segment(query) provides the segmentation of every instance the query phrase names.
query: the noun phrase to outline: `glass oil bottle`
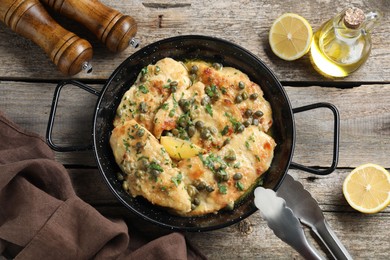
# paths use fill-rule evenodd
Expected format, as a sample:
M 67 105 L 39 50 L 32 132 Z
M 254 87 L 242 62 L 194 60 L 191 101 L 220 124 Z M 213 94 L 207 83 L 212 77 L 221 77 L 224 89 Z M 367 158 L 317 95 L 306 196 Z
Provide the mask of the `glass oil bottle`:
M 333 77 L 345 77 L 359 68 L 367 59 L 371 50 L 371 32 L 382 16 L 379 12 L 371 12 L 365 15 L 361 9 L 353 7 L 349 7 L 334 17 L 323 24 L 314 34 L 310 52 L 311 56 L 311 60 L 315 68 L 323 75 Z

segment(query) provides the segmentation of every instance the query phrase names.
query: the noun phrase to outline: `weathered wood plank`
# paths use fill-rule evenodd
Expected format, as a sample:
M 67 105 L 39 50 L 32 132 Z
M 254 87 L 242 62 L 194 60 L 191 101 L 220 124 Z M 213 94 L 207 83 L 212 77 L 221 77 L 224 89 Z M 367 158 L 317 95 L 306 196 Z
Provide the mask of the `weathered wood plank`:
M 390 85 L 362 85 L 362 86 L 349 89 L 343 89 L 320 87 L 285 87 L 293 107 L 319 102 L 331 102 L 339 109 L 341 122 L 339 167 L 354 167 L 366 162 L 377 163 L 389 168 L 388 152 L 390 145 L 390 133 L 389 122 L 390 108 L 388 104 L 390 89 Z M 0 110 L 4 112 L 12 119 L 26 129 L 33 131 L 45 136 L 55 84 L 49 83 L 30 83 L 2 81 L 0 85 Z M 296 129 L 296 144 L 294 156 L 294 161 L 305 165 L 326 167 L 330 164 L 332 157 L 333 131 L 333 117 L 330 110 L 320 109 L 301 113 L 295 115 Z M 91 138 L 93 114 L 97 97 L 76 88 L 70 87 L 62 91 L 53 136 L 54 140 L 68 140 L 67 144 L 82 144 Z M 92 151 L 77 153 L 56 153 L 56 159 L 65 164 L 75 164 L 95 166 L 95 160 Z M 375 103 L 366 101 L 375 99 Z M 95 84 L 96 89 L 102 87 Z
M 389 253 L 382 250 L 388 248 L 390 244 L 388 237 L 388 231 L 390 227 L 390 207 L 378 214 L 368 215 L 358 213 L 348 206 L 342 194 L 342 182 L 350 170 L 338 170 L 331 175 L 314 178 L 309 174 L 295 170 L 288 171 L 295 179 L 300 181 L 318 202 L 324 213 L 325 217 L 336 234 L 353 256 L 359 259 L 386 259 Z M 202 233 L 186 233 L 187 238 L 211 259 L 302 259 L 296 252 L 277 238 L 267 226 L 266 222 L 261 217 L 258 212 L 239 223 L 223 229 Z M 137 231 L 149 233 L 155 236 L 170 232 L 143 220 L 131 213 L 118 203 L 108 189 L 100 176 L 97 169 L 70 169 L 69 172 L 77 194 L 85 201 L 90 203 L 104 215 L 112 217 L 125 219 L 133 228 L 143 227 Z M 317 239 L 313 240 L 309 230 L 305 229 L 306 234 L 314 245 L 326 256 L 326 249 L 319 245 Z M 376 241 L 373 243 L 365 244 L 369 241 Z
M 141 47 L 167 37 L 190 34 L 198 34 L 219 37 L 240 45 L 252 52 L 266 62 L 282 81 L 332 81 L 315 72 L 310 63 L 308 55 L 296 62 L 288 62 L 278 59 L 272 53 L 268 44 L 268 31 L 273 21 L 284 12 L 295 12 L 305 17 L 311 24 L 314 30 L 322 23 L 347 6 L 353 4 L 367 10 L 375 8 L 381 9 L 385 13 L 390 11 L 389 2 L 385 0 L 365 1 L 361 0 L 355 1 L 350 0 L 344 1 L 315 1 L 306 0 L 300 1 L 289 1 L 282 4 L 277 1 L 209 1 L 204 0 L 192 1 L 188 0 L 178 1 L 159 0 L 135 1 L 118 1 L 102 0 L 102 2 L 134 17 L 138 23 L 138 32 L 137 36 L 141 41 Z M 0 61 L 0 78 L 17 78 L 58 79 L 67 77 L 61 75 L 39 47 L 14 33 L 3 24 L 0 24 Z M 388 45 L 388 37 L 390 33 L 389 16 L 385 16 L 381 24 L 373 32 L 373 47 L 371 56 L 366 64 L 357 72 L 343 81 L 358 81 L 389 82 L 390 69 Z M 58 15 L 52 14 L 63 26 L 90 41 L 94 48 L 94 56 L 92 62 L 94 69 L 91 74 L 79 73 L 75 78 L 105 79 L 109 77 L 116 67 L 136 50 L 129 48 L 118 54 L 111 53 L 89 32 L 81 26 Z

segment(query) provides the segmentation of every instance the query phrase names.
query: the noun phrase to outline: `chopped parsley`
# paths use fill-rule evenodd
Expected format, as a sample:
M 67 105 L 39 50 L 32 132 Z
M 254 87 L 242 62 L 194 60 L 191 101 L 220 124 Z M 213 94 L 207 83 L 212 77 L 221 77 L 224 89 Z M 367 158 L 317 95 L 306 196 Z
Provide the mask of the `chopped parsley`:
M 126 151 L 130 151 L 130 145 L 128 141 L 129 140 L 123 139 L 123 143 L 125 147 Z
M 205 109 L 207 113 L 211 116 L 213 116 L 213 112 L 212 107 L 210 103 L 208 103 L 207 105 L 206 103 Z
M 166 110 L 170 109 L 169 108 L 169 104 L 168 103 L 164 103 L 161 105 L 161 109 Z
M 229 130 L 229 126 L 225 126 L 223 130 L 221 132 L 222 137 L 223 136 L 227 134 Z
M 149 93 L 149 89 L 145 86 L 144 85 L 140 85 L 139 87 L 138 85 L 138 90 L 142 92 L 144 94 L 145 94 Z
M 156 170 L 160 172 L 163 172 L 163 169 L 157 162 L 153 161 L 151 162 L 150 163 L 148 167 L 149 169 Z
M 223 194 L 227 194 L 227 186 L 222 184 L 218 183 L 218 188 L 220 193 Z
M 243 184 L 239 181 L 238 180 L 235 184 L 235 188 L 236 186 L 237 190 L 242 191 L 244 190 L 244 188 Z
M 148 73 L 148 69 L 149 68 L 145 67 L 141 70 L 141 74 L 144 75 Z
M 182 176 L 183 177 L 181 173 L 178 173 L 176 176 L 171 178 L 171 181 L 175 184 L 176 188 L 181 182 L 182 180 Z
M 225 112 L 225 115 L 229 120 L 233 126 L 234 132 L 238 132 L 238 130 L 242 124 L 229 113 L 227 112 Z

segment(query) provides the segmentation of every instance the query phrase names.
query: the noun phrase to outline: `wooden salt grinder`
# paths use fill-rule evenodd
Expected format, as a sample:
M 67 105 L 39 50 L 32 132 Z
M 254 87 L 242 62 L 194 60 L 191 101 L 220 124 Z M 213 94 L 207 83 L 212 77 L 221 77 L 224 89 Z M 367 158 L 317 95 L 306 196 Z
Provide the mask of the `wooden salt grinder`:
M 82 24 L 92 32 L 94 33 L 99 40 L 105 44 L 108 49 L 114 52 L 119 52 L 124 50 L 130 45 L 137 47 L 139 43 L 134 37 L 137 31 L 137 25 L 135 21 L 131 16 L 125 15 L 116 10 L 109 7 L 96 0 L 40 0 L 49 6 L 59 13 Z
M 26 38 L 31 40 L 42 48 L 58 68 L 62 72 L 67 75 L 75 75 L 83 69 L 89 72 L 93 69 L 89 62 L 92 57 L 92 47 L 88 41 L 80 38 L 73 33 L 66 30 L 53 20 L 39 1 L 40 0 L 0 0 L 0 19 L 15 32 Z

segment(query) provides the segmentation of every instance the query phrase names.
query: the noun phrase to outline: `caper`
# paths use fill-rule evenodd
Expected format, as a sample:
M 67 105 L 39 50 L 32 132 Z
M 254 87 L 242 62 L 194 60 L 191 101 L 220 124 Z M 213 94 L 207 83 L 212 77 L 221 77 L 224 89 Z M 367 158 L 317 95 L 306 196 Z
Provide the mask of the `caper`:
M 234 174 L 233 177 L 234 180 L 241 180 L 243 176 L 242 175 L 242 174 L 238 172 Z
M 249 127 L 251 125 L 251 121 L 247 120 L 243 122 L 243 124 L 245 127 Z
M 146 102 L 140 102 L 139 107 L 140 114 L 141 113 L 147 113 L 148 110 Z
M 241 81 L 238 83 L 238 87 L 241 89 L 244 89 L 245 87 L 245 83 Z
M 161 70 L 159 66 L 155 66 L 155 74 L 157 75 L 160 71 Z
M 139 168 L 142 170 L 147 170 L 148 166 L 149 166 L 149 162 L 146 158 L 142 158 L 139 162 Z
M 259 120 L 256 118 L 254 119 L 253 120 L 252 124 L 256 126 L 260 125 L 259 124 Z
M 207 95 L 206 95 L 202 98 L 201 103 L 201 105 L 205 106 L 205 105 L 209 104 L 211 100 L 209 96 Z
M 241 95 L 241 96 L 243 100 L 247 100 L 248 99 L 248 95 L 247 92 L 243 92 Z
M 142 137 L 145 133 L 145 130 L 143 128 L 139 128 L 141 129 L 138 129 L 137 134 L 138 137 Z
M 197 206 L 195 204 L 191 203 L 191 210 L 195 210 Z
M 191 138 L 195 134 L 196 130 L 195 126 L 191 126 L 193 125 L 189 126 L 187 132 L 189 137 Z
M 184 99 L 180 99 L 182 100 L 179 100 L 179 105 L 183 111 L 185 113 L 189 111 L 190 109 L 190 105 L 191 105 L 189 100 Z
M 190 73 L 192 74 L 196 74 L 197 73 L 199 69 L 197 65 L 193 65 L 191 68 Z
M 184 106 L 184 104 L 186 100 L 184 99 L 180 99 L 178 103 L 180 107 Z
M 244 113 L 245 116 L 248 117 L 252 116 L 253 112 L 251 109 L 247 109 Z
M 147 79 L 146 75 L 142 75 L 140 79 L 141 82 L 146 82 Z
M 240 133 L 244 131 L 245 130 L 245 126 L 242 124 L 241 124 L 237 126 L 236 131 L 238 133 Z
M 188 193 L 190 197 L 194 197 L 197 193 L 198 195 L 198 191 L 195 186 L 191 185 L 188 185 L 186 188 Z
M 188 118 L 186 117 L 180 117 L 178 121 L 179 126 L 180 126 L 184 128 L 186 128 L 188 124 Z
M 206 191 L 210 193 L 214 191 L 215 190 L 213 186 L 206 186 Z
M 235 99 L 235 103 L 241 103 L 243 100 L 241 95 L 237 95 Z
M 193 204 L 197 206 L 201 203 L 200 202 L 199 198 L 194 198 L 193 203 Z
M 201 130 L 204 126 L 204 125 L 203 121 L 199 121 L 201 120 L 197 121 L 196 121 L 195 125 L 196 129 Z
M 211 133 L 209 129 L 207 128 L 203 128 L 201 131 L 200 135 L 202 139 L 209 139 L 211 137 Z
M 191 83 L 191 87 L 192 85 L 192 83 L 196 81 L 197 77 L 196 74 L 190 74 L 189 79 L 190 77 Z
M 175 128 L 171 130 L 171 131 L 174 136 L 178 136 L 180 132 L 179 131 L 179 130 Z
M 222 163 L 222 164 L 219 165 L 219 169 L 221 170 L 225 170 L 227 167 L 227 165 Z
M 215 68 L 217 70 L 221 70 L 223 66 L 222 65 L 221 63 L 214 63 L 212 64 L 213 68 Z
M 195 185 L 198 190 L 201 191 L 205 189 L 207 185 L 204 181 L 200 181 L 198 180 L 194 182 Z
M 224 171 L 217 171 L 215 177 L 216 175 L 217 180 L 220 181 L 227 181 L 229 178 L 228 174 Z
M 258 97 L 259 96 L 258 93 L 254 93 L 250 95 L 250 99 L 252 100 L 256 100 Z
M 253 115 L 256 117 L 262 117 L 264 115 L 262 111 L 258 110 L 259 111 L 256 111 Z
M 236 155 L 234 151 L 235 150 L 229 150 L 224 158 L 225 160 L 230 161 L 235 161 L 236 159 Z
M 170 87 L 177 86 L 178 86 L 178 82 L 176 81 L 172 81 L 169 83 Z
M 172 93 L 175 93 L 177 90 L 177 86 L 171 86 L 170 89 Z
M 224 174 L 222 177 L 223 182 L 224 181 L 228 181 L 229 179 L 229 175 L 228 174 Z

